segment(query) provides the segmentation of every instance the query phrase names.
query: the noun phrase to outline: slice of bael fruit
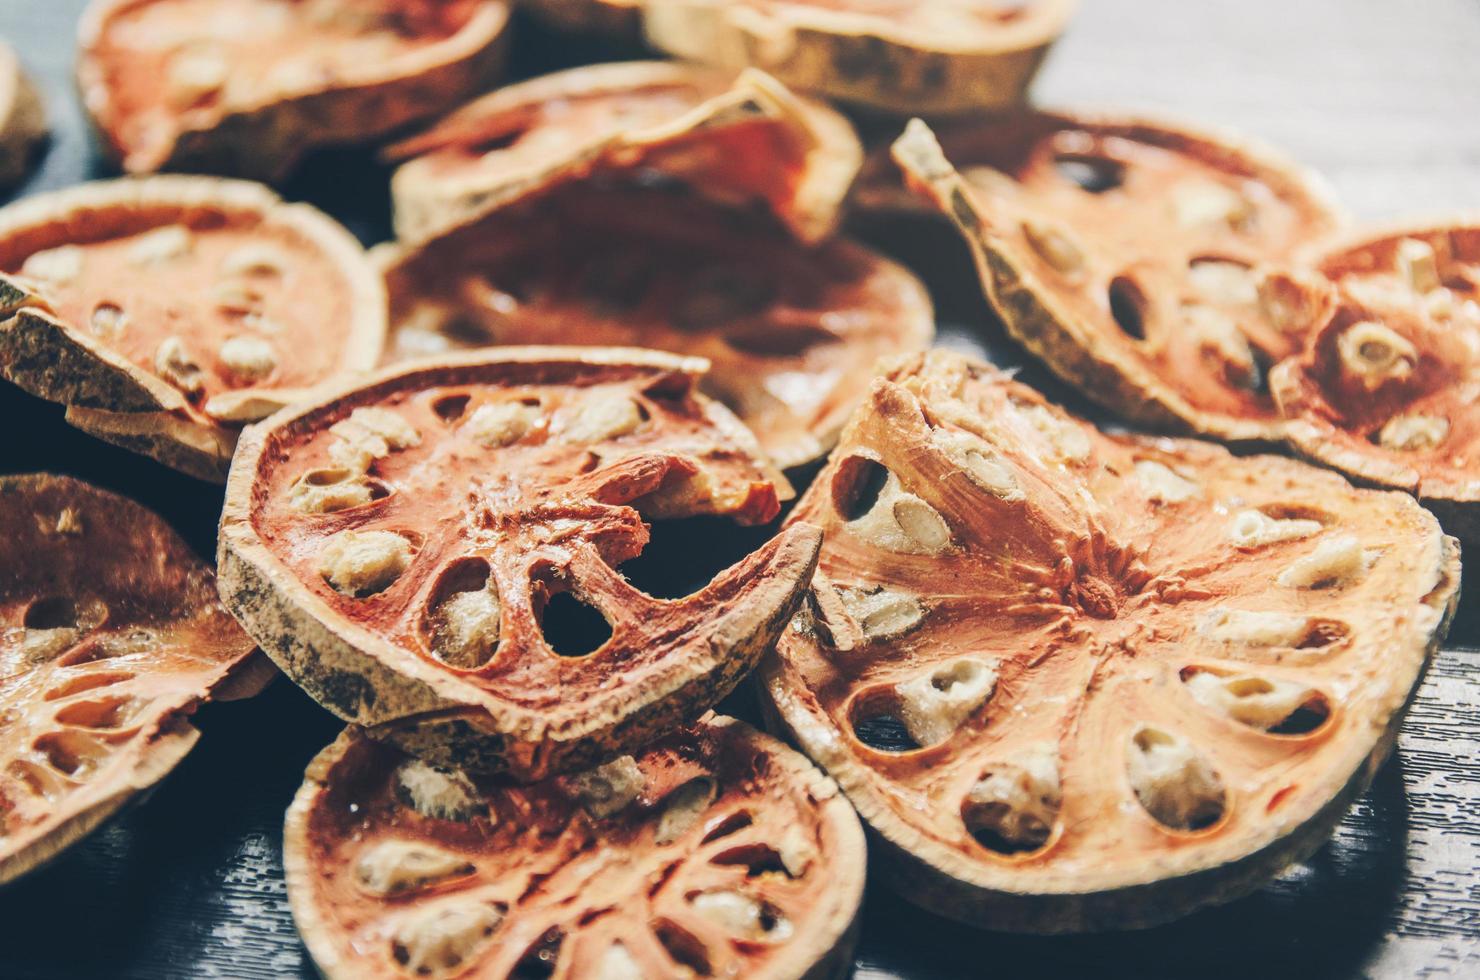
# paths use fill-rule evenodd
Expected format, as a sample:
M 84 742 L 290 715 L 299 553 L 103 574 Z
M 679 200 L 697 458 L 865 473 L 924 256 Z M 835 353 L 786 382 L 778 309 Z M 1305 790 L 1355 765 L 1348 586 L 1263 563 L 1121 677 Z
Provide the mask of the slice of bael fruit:
M 706 976 L 785 980 L 841 976 L 849 965 L 864 882 L 865 844 L 857 817 L 833 784 L 797 752 L 735 720 L 713 715 L 592 771 L 524 786 L 440 770 L 350 730 L 315 758 L 287 815 L 283 845 L 288 891 L 296 923 L 319 969 L 329 978 L 540 977 L 603 980 Z
M 734 410 L 777 464 L 787 469 L 822 457 L 866 389 L 879 356 L 925 348 L 934 334 L 930 296 L 910 272 L 861 246 L 836 238 L 809 249 L 761 218 L 712 206 L 682 188 L 591 178 L 536 189 L 479 220 L 417 247 L 380 252 L 391 297 L 392 353 L 397 358 L 461 347 L 516 344 L 632 345 L 706 357 L 713 366 L 703 388 Z
M 732 206 L 763 205 L 804 241 L 815 242 L 834 230 L 840 205 L 862 160 L 862 149 L 850 123 L 822 103 L 799 99 L 761 72 L 732 74 L 662 62 L 632 62 L 574 68 L 503 88 L 458 110 L 428 131 L 388 149 L 391 159 L 408 159 L 391 180 L 396 229 L 402 239 L 419 240 L 485 212 L 525 190 L 556 179 L 564 170 L 603 167 L 641 168 L 683 179 L 702 195 Z
M 201 479 L 223 481 L 241 424 L 263 417 L 336 374 L 372 367 L 379 358 L 385 335 L 384 288 L 361 248 L 343 228 L 307 205 L 284 203 L 261 185 L 208 178 L 170 176 L 89 184 L 54 194 L 35 196 L 0 210 L 0 374 L 33 394 L 68 406 L 67 421 L 95 435 L 148 455 Z
M 986 364 L 934 351 L 899 363 L 882 378 L 792 518 L 825 529 L 812 603 L 762 666 L 763 684 L 780 722 L 837 781 L 884 842 L 894 884 L 914 901 L 952 918 L 1005 930 L 1049 932 L 1147 926 L 1244 894 L 1321 845 L 1389 752 L 1410 699 L 1458 601 L 1458 545 L 1406 494 L 1355 489 L 1337 474 L 1280 457 L 1240 457 L 1198 441 L 1106 436 Z
M 504 0 L 94 0 L 80 26 L 78 80 L 84 104 L 110 153 L 131 173 L 178 169 L 275 180 L 285 177 L 308 150 L 326 146 L 363 143 L 445 112 L 484 87 L 501 71 L 509 6 Z
M 25 176 L 35 150 L 48 134 L 44 107 L 39 95 L 12 48 L 0 40 L 0 190 L 16 184 Z
M 0 764 L 0 884 L 30 871 L 96 828 L 130 800 L 162 779 L 190 750 L 200 735 L 187 718 L 203 700 L 251 696 L 276 674 L 220 604 L 211 571 L 162 520 L 134 502 L 65 476 L 0 476 L 0 688 L 4 760 Z
M 643 0 L 643 28 L 649 42 L 668 53 L 700 62 L 735 68 L 754 65 L 798 90 L 816 92 L 859 106 L 900 114 L 942 114 L 1009 107 L 1020 102 L 1049 48 L 1063 31 L 1075 7 L 1073 0 L 949 0 L 925 4 L 903 0 Z
M 1272 370 L 1270 386 L 1281 411 L 1292 419 L 1285 437 L 1301 453 L 1372 485 L 1415 492 L 1450 531 L 1468 542 L 1480 542 L 1480 225 L 1472 221 L 1363 232 L 1328 246 L 1311 262 L 1336 289 L 1308 280 L 1291 280 L 1290 295 L 1315 313 L 1319 326 L 1306 350 Z
M 564 348 L 512 348 L 450 357 L 385 371 L 358 387 L 342 387 L 248 430 L 232 467 L 220 537 L 220 586 L 228 607 L 284 670 L 330 710 L 419 755 L 464 768 L 538 778 L 629 749 L 712 706 L 753 666 L 795 610 L 815 564 L 818 532 L 799 524 L 682 600 L 658 600 L 636 589 L 614 568 L 641 553 L 649 535 L 643 519 L 718 514 L 752 525 L 771 521 L 789 487 L 728 410 L 693 391 L 704 362 L 655 352 Z M 610 636 L 593 650 L 557 639 L 554 631 L 585 615 Z
M 1084 393 L 1132 420 L 1232 440 L 1278 439 L 1280 415 L 1267 389 L 1267 367 L 1301 349 L 1307 319 L 1287 306 L 1286 276 L 1268 277 L 1264 265 L 1286 263 L 1297 249 L 1334 229 L 1340 218 L 1317 179 L 1288 162 L 1230 136 L 1215 136 L 1129 117 L 1028 113 L 970 126 L 947 135 L 944 153 L 927 126 L 914 120 L 894 147 L 895 157 L 915 190 L 956 224 L 972 251 L 989 297 L 1011 335 Z

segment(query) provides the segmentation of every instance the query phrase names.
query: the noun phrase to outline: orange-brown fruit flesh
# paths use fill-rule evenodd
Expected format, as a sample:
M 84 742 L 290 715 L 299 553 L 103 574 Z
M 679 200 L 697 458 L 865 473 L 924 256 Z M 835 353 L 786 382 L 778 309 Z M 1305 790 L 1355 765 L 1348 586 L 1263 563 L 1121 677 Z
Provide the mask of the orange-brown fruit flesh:
M 862 149 L 849 121 L 821 103 L 796 98 L 773 80 L 752 71 L 741 75 L 664 62 L 629 62 L 573 68 L 500 89 L 459 109 L 426 132 L 388 149 L 390 159 L 407 160 L 392 180 L 397 235 L 404 240 L 421 240 L 486 212 L 540 184 L 560 179 L 567 171 L 606 168 L 652 171 L 683 180 L 698 193 L 732 207 L 767 209 L 803 241 L 819 241 L 834 229 L 840 204 L 861 162 Z
M 6 719 L 0 765 L 0 884 L 22 875 L 69 846 L 171 770 L 198 738 L 187 718 L 208 695 L 249 696 L 266 682 L 252 643 L 221 606 L 210 570 L 161 519 L 133 502 L 64 476 L 35 475 L 0 477 L 0 679 L 0 714 Z
M 501 37 L 509 17 L 508 4 L 494 0 L 95 0 L 84 16 L 80 32 L 79 82 L 84 102 L 108 149 L 130 173 L 182 168 L 275 180 L 286 175 L 309 148 L 331 144 L 363 142 L 447 110 L 485 85 L 502 65 Z
M 47 136 L 48 130 L 44 107 L 39 95 L 12 48 L 0 40 L 0 188 L 11 187 L 25 176 L 36 148 Z
M 379 357 L 385 334 L 384 288 L 356 241 L 331 219 L 304 205 L 286 204 L 258 184 L 196 177 L 158 177 L 92 184 L 28 199 L 0 210 L 0 373 L 33 394 L 82 410 L 115 415 L 114 424 L 78 424 L 91 431 L 136 429 L 134 436 L 159 436 L 160 449 L 148 452 L 171 464 L 171 443 L 209 469 L 225 467 L 241 423 L 265 416 L 336 374 L 371 367 Z
M 318 967 L 327 978 L 506 977 L 534 973 L 557 980 L 621 980 L 632 977 L 737 976 L 768 980 L 839 977 L 849 965 L 864 877 L 864 836 L 856 816 L 833 784 L 797 752 L 733 719 L 713 716 L 664 734 L 634 754 L 590 773 L 526 785 L 435 770 L 350 728 L 312 762 L 286 819 L 284 861 L 294 918 Z
M 1267 266 L 1286 264 L 1297 249 L 1336 228 L 1340 218 L 1317 179 L 1268 151 L 1230 135 L 1201 133 L 1150 120 L 1083 114 L 1023 113 L 947 131 L 939 144 L 924 123 L 912 122 L 893 152 L 915 192 L 951 219 L 975 255 L 985 291 L 1011 334 L 1063 378 L 1114 411 L 1143 423 L 1234 440 L 1278 439 L 1280 416 L 1267 387 L 1267 368 L 1301 349 L 1307 323 L 1280 308 L 1263 285 Z
M 1075 7 L 1073 0 L 1037 0 L 1006 4 L 990 0 L 920 3 L 897 0 L 743 0 L 721 4 L 710 0 L 644 0 L 643 26 L 648 42 L 670 54 L 698 62 L 736 68 L 746 66 L 762 68 L 798 90 L 815 92 L 877 113 L 937 115 L 1006 108 L 1020 103 L 1045 54 L 1064 29 Z
M 925 348 L 933 335 L 932 307 L 923 286 L 905 269 L 849 241 L 834 239 L 809 249 L 765 223 L 711 207 L 681 191 L 594 180 L 569 182 L 527 197 L 425 245 L 385 257 L 392 323 L 391 357 L 400 358 L 452 348 L 512 344 L 631 345 L 706 357 L 712 366 L 703 389 L 733 409 L 779 466 L 791 467 L 817 459 L 833 444 L 848 414 L 863 396 L 880 356 Z
M 1328 303 L 1312 302 L 1320 325 L 1306 351 L 1275 369 L 1270 382 L 1281 409 L 1289 418 L 1288 439 L 1300 452 L 1364 482 L 1414 493 L 1439 516 L 1447 530 L 1468 542 L 1480 542 L 1480 226 L 1461 222 L 1364 233 L 1321 250 L 1312 263 L 1335 288 Z
M 791 519 L 822 527 L 825 540 L 809 606 L 763 666 L 764 687 L 780 721 L 835 779 L 886 844 L 887 878 L 914 900 L 947 916 L 997 929 L 1052 932 L 1147 926 L 1247 893 L 1320 845 L 1390 750 L 1404 711 L 1458 601 L 1458 550 L 1431 515 L 1404 494 L 1355 489 L 1337 474 L 1276 456 L 1239 458 L 1205 442 L 1106 436 L 989 366 L 943 351 L 901 360 L 880 381 Z
M 334 712 L 418 752 L 464 767 L 536 778 L 630 748 L 664 727 L 691 719 L 723 696 L 756 662 L 792 614 L 810 578 L 819 539 L 815 529 L 795 526 L 685 599 L 656 599 L 636 589 L 615 569 L 644 549 L 652 519 L 715 513 L 756 525 L 773 519 L 790 488 L 731 413 L 693 390 L 705 363 L 654 352 L 565 348 L 511 348 L 428 361 L 383 372 L 357 388 L 344 387 L 248 431 L 233 464 L 221 537 L 221 589 L 228 606 L 286 672 Z M 543 615 L 554 598 L 563 622 L 580 611 L 604 621 L 611 635 L 592 650 L 558 649 Z

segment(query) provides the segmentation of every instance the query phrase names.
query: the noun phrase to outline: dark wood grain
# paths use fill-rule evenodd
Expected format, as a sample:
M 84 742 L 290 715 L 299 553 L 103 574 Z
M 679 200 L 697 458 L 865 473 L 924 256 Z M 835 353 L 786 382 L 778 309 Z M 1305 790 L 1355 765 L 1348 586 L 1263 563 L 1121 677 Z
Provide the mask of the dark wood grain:
M 1405 729 L 1400 751 L 1322 851 L 1253 897 L 1154 931 L 1041 940 L 972 931 L 921 913 L 889 894 L 887 882 L 871 881 L 857 960 L 859 977 L 949 978 L 971 976 L 1480 977 L 1480 608 L 1473 584 L 1448 650 L 1436 659 Z M 1347 0 L 1250 0 L 1232 5 L 1163 0 L 1084 0 L 1081 17 L 1053 56 L 1036 91 L 1044 103 L 1149 109 L 1239 129 L 1273 143 L 1326 174 L 1355 214 L 1369 219 L 1480 208 L 1480 1 L 1444 0 L 1400 3 Z M 308 759 L 338 731 L 336 722 L 285 681 L 252 702 L 208 706 L 199 714 L 203 743 L 157 791 L 48 868 L 0 893 L 0 978 L 271 978 L 313 975 L 287 909 L 280 858 L 282 815 Z M 205 555 L 212 552 L 221 492 L 91 440 L 62 424 L 59 410 L 0 385 L 0 470 L 61 469 L 127 493 L 167 515 Z M 0 0 L 0 30 L 43 81 L 56 129 L 55 141 L 23 195 L 106 174 L 94 155 L 71 90 L 72 31 L 82 0 Z M 918 268 L 935 290 L 943 318 L 942 342 L 1017 365 L 1021 356 L 994 328 L 952 244 L 899 227 L 868 228 L 868 237 Z M 371 242 L 387 233 L 385 173 L 355 153 L 319 156 L 285 191 L 326 208 Z M 592 57 L 593 49 L 525 35 L 515 50 L 521 72 Z M 715 539 L 713 562 L 753 545 L 753 537 L 731 533 Z M 1082 410 L 1080 401 L 1029 366 L 1023 376 Z M 659 535 L 654 547 L 682 549 L 682 534 Z M 754 716 L 744 691 L 724 708 Z M 645 559 L 650 570 L 669 564 L 658 554 Z

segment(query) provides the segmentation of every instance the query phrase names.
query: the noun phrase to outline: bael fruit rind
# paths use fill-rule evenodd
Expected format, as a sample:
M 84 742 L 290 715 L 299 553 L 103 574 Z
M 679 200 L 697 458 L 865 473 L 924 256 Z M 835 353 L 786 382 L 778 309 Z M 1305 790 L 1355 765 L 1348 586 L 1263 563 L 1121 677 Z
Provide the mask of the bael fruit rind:
M 1046 276 L 1047 260 L 1017 241 L 1018 229 L 998 226 L 1002 218 L 976 199 L 980 191 L 958 172 L 927 125 L 914 119 L 892 149 L 910 187 L 956 225 L 972 252 L 985 292 L 1010 335 L 1064 379 L 1101 404 L 1140 424 L 1171 431 L 1198 434 L 1236 442 L 1279 442 L 1284 428 L 1272 400 L 1251 389 L 1238 413 L 1196 405 L 1166 377 L 1160 375 L 1152 357 L 1164 353 L 1165 339 L 1155 347 L 1073 309 L 1080 292 L 1076 281 L 1056 282 Z M 1006 117 L 991 124 L 994 132 L 1003 127 L 1060 127 L 1070 132 L 1085 131 L 1099 138 L 1123 138 L 1183 154 L 1247 178 L 1255 177 L 1279 190 L 1275 198 L 1303 219 L 1291 227 L 1290 251 L 1329 233 L 1345 221 L 1320 178 L 1247 139 L 1140 117 L 1045 112 Z M 1203 367 L 1205 400 L 1235 390 L 1233 384 Z M 969 157 L 976 133 L 970 127 L 949 133 L 947 141 Z M 1258 248 L 1257 262 L 1277 262 L 1293 256 L 1276 254 L 1270 246 Z M 1084 265 L 1084 253 L 1076 245 L 1059 260 Z M 1264 270 L 1252 262 L 1248 274 L 1257 282 Z M 1123 269 L 1132 256 L 1114 256 Z M 1189 274 L 1176 287 L 1191 288 Z M 1043 248 L 1053 256 L 1052 239 Z
M 1480 465 L 1474 454 L 1480 414 L 1473 408 L 1480 386 L 1480 309 L 1473 300 L 1480 255 L 1480 216 L 1464 215 L 1447 219 L 1359 229 L 1316 244 L 1303 258 L 1322 281 L 1303 284 L 1312 293 L 1313 325 L 1307 350 L 1273 368 L 1269 387 L 1287 421 L 1286 442 L 1305 458 L 1339 470 L 1362 484 L 1414 493 L 1451 533 L 1467 543 L 1480 542 Z M 1374 376 L 1369 386 L 1343 367 L 1342 338 L 1365 322 L 1378 325 L 1373 341 L 1381 351 L 1407 343 L 1413 352 L 1395 357 L 1393 378 Z M 1395 421 L 1412 423 L 1405 443 L 1402 432 L 1386 435 Z
M 510 8 L 504 0 L 479 0 L 465 23 L 451 35 L 427 48 L 382 62 L 366 64 L 355 77 L 334 79 L 306 88 L 264 92 L 253 100 L 222 112 L 213 108 L 201 119 L 176 129 L 162 146 L 128 148 L 116 130 L 120 124 L 100 54 L 111 19 L 128 10 L 157 0 L 95 0 L 85 11 L 79 28 L 78 85 L 85 108 L 106 152 L 131 174 L 180 169 L 278 182 L 290 174 L 307 151 L 316 147 L 367 142 L 444 111 L 485 86 L 501 72 L 505 58 Z M 199 114 L 200 110 L 187 109 L 183 115 Z
M 1151 926 L 1251 891 L 1322 843 L 1392 749 L 1403 716 L 1458 604 L 1460 570 L 1457 544 L 1408 495 L 1355 489 L 1337 474 L 1278 457 L 1235 458 L 1220 448 L 1195 441 L 1104 436 L 985 364 L 934 351 L 891 366 L 790 519 L 821 525 L 825 536 L 811 602 L 760 669 L 770 717 L 839 782 L 879 841 L 890 881 L 915 902 L 950 918 L 995 929 L 1047 933 Z M 910 733 L 907 745 L 865 742 L 864 723 L 886 713 Z M 881 467 L 885 480 L 867 509 L 853 517 L 863 459 Z M 1159 744 L 1178 761 L 1171 770 L 1135 769 Z M 894 530 L 878 512 L 892 503 Z
M 82 324 L 70 322 L 50 307 L 47 282 L 0 270 L 0 374 L 27 392 L 68 407 L 67 420 L 78 428 L 207 481 L 223 483 L 241 422 L 261 417 L 306 394 L 306 389 L 247 384 L 199 406 L 154 369 L 132 360 Z M 26 199 L 0 210 L 0 266 L 16 267 L 33 254 L 67 246 L 93 244 L 176 225 L 209 230 L 236 222 L 285 232 L 300 247 L 315 252 L 341 276 L 349 307 L 337 369 L 349 372 L 368 369 L 378 361 L 385 336 L 384 287 L 358 243 L 341 226 L 308 205 L 286 203 L 260 184 L 215 178 L 171 175 L 98 182 Z
M 789 485 L 759 454 L 752 438 L 728 411 L 692 391 L 705 362 L 650 351 L 548 347 L 497 349 L 400 366 L 332 389 L 247 431 L 233 464 L 221 526 L 218 583 L 226 605 L 278 664 L 328 709 L 380 737 L 441 764 L 532 779 L 586 765 L 644 742 L 703 711 L 730 690 L 764 653 L 795 609 L 815 562 L 818 534 L 808 527 L 786 532 L 685 600 L 655 600 L 634 590 L 611 567 L 640 552 L 647 530 L 628 501 L 646 498 L 645 512 L 660 517 L 712 512 L 754 524 L 773 518 Z M 446 396 L 488 404 L 519 391 L 556 411 L 582 411 L 599 382 L 663 392 L 678 413 L 657 432 L 674 448 L 630 442 L 634 454 L 595 465 L 546 488 L 531 482 L 537 470 L 520 475 L 508 500 L 479 484 L 447 496 L 445 464 L 465 452 L 461 413 L 436 443 L 421 444 L 421 431 L 382 455 L 452 452 L 439 463 L 415 463 L 406 481 L 432 479 L 438 499 L 467 499 L 473 510 L 461 526 L 440 518 L 436 527 L 395 533 L 429 554 L 422 567 L 406 556 L 389 583 L 377 583 L 390 606 L 357 600 L 331 583 L 327 536 L 314 573 L 308 544 L 280 552 L 290 518 L 305 536 L 344 526 L 364 526 L 385 510 L 366 510 L 400 492 L 380 461 L 363 475 L 384 494 L 340 519 L 331 507 L 318 514 L 285 514 L 270 489 L 287 486 L 285 445 L 301 439 L 293 460 L 314 462 L 310 448 L 339 435 L 350 415 L 391 402 L 420 419 Z M 451 569 L 475 559 L 484 565 L 482 590 L 494 592 L 498 625 L 481 666 L 458 668 L 416 631 L 437 608 Z M 613 628 L 611 640 L 584 657 L 558 657 L 540 635 L 539 612 L 549 595 L 568 590 L 597 609 Z M 501 445 L 555 474 L 574 464 L 579 443 L 567 448 L 543 419 Z M 689 453 L 700 443 L 720 446 L 707 471 Z M 467 544 L 480 528 L 505 528 L 481 546 Z M 620 688 L 600 683 L 601 670 L 625 672 Z M 526 536 L 523 552 L 504 558 L 515 534 Z M 513 479 L 513 469 L 478 470 L 498 481 Z M 696 437 L 674 443 L 681 417 Z M 391 616 L 377 627 L 350 618 Z M 595 691 L 582 699 L 567 677 Z M 633 602 L 645 609 L 639 623 L 625 606 Z
M 712 972 L 778 980 L 822 980 L 843 975 L 850 965 L 864 887 L 865 840 L 857 818 L 834 784 L 799 753 L 733 719 L 711 714 L 596 772 L 524 786 L 431 770 L 350 728 L 311 762 L 285 820 L 284 861 L 293 916 L 317 966 L 327 977 L 393 977 L 430 973 L 505 974 L 539 950 L 539 964 L 559 976 L 661 976 L 700 962 Z M 454 939 L 425 944 L 413 926 L 424 908 L 482 914 Z M 760 920 L 710 919 L 691 905 L 696 888 L 727 894 Z M 569 855 L 584 842 L 597 847 L 593 858 Z M 605 915 L 591 915 L 579 902 L 608 905 Z M 579 881 L 564 880 L 562 870 L 580 866 Z M 522 880 L 539 876 L 541 889 L 523 887 Z M 347 827 L 344 812 L 360 815 Z
M 849 121 L 824 104 L 797 97 L 763 73 L 748 70 L 737 77 L 713 70 L 664 62 L 627 62 L 577 67 L 504 87 L 455 111 L 426 132 L 387 149 L 390 159 L 407 159 L 392 176 L 395 232 L 402 241 L 418 242 L 475 219 L 529 191 L 596 168 L 651 169 L 685 180 L 700 194 L 739 204 L 764 203 L 799 239 L 813 244 L 827 236 L 836 226 L 840 204 L 862 160 L 862 149 Z M 489 166 L 449 173 L 438 158 L 486 140 L 514 140 L 507 148 L 515 153 L 533 135 L 539 149 L 526 160 L 507 162 L 503 174 Z M 572 121 L 561 116 L 583 101 L 659 99 L 666 94 L 673 103 L 620 122 L 599 120 L 571 132 Z M 727 181 L 724 167 L 738 163 L 724 154 L 725 140 L 744 140 L 745 127 L 772 126 L 776 135 L 757 134 L 757 149 L 739 152 L 741 177 Z M 547 134 L 567 130 L 555 146 Z M 770 172 L 778 167 L 794 169 L 799 175 Z
M 771 2 L 724 2 L 720 0 L 644 0 L 643 29 L 651 44 L 679 57 L 732 68 L 751 66 L 767 71 L 794 89 L 817 93 L 862 107 L 896 114 L 940 115 L 1005 108 L 1019 103 L 1048 50 L 1066 26 L 1076 4 L 1071 0 L 1035 0 L 1015 23 L 982 24 L 979 38 L 966 31 L 928 31 L 911 28 L 907 3 L 891 14 L 867 14 L 847 9 L 847 4 Z
M 4 835 L 0 845 L 0 883 L 14 880 L 53 858 L 162 779 L 190 751 L 201 733 L 186 719 L 202 701 L 251 697 L 277 673 L 220 606 L 209 570 L 162 520 L 136 503 L 68 477 L 40 474 L 0 477 L 0 526 L 5 527 L 5 605 L 7 677 L 0 690 L 10 738 L 21 740 L 0 779 Z M 164 670 L 150 644 L 160 642 L 156 630 L 173 624 L 187 630 L 185 652 Z M 42 813 L 35 814 L 36 797 L 41 795 Z M 50 600 L 57 612 L 41 611 Z
M 11 47 L 0 40 L 0 189 L 19 183 L 27 172 L 33 152 L 48 134 L 45 110 L 40 95 Z

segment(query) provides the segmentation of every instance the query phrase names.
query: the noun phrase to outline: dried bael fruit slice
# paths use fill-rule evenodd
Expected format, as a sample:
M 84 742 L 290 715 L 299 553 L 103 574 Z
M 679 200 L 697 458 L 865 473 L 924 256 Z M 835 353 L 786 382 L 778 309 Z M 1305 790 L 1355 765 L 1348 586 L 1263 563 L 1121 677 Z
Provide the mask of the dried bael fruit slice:
M 940 914 L 1001 929 L 1046 932 L 1150 925 L 1246 893 L 1320 845 L 1391 749 L 1405 708 L 1458 600 L 1458 548 L 1407 495 L 1355 489 L 1337 474 L 1276 456 L 1242 458 L 1197 441 L 1105 436 L 985 364 L 938 352 L 904 361 L 882 378 L 792 519 L 824 527 L 812 613 L 801 616 L 762 667 L 766 688 L 783 724 L 840 785 L 886 843 L 900 890 Z
M 714 365 L 704 389 L 736 411 L 777 465 L 792 468 L 825 454 L 866 389 L 879 356 L 925 348 L 933 335 L 933 312 L 924 287 L 905 269 L 849 241 L 834 239 L 809 249 L 766 222 L 709 205 L 679 188 L 607 183 L 593 178 L 541 189 L 483 218 L 416 248 L 383 253 L 391 299 L 392 357 L 405 357 L 463 347 L 514 344 L 630 345 L 703 356 Z
M 1438 515 L 1448 531 L 1480 544 L 1480 225 L 1461 223 L 1366 233 L 1329 248 L 1312 263 L 1337 287 L 1323 302 L 1320 287 L 1310 287 L 1301 305 L 1317 310 L 1322 324 L 1305 352 L 1275 367 L 1270 386 L 1282 412 L 1291 418 L 1286 439 L 1303 454 L 1371 484 L 1414 492 Z M 1296 282 L 1290 295 L 1301 296 Z
M 1007 3 L 996 0 L 951 0 L 926 4 L 901 0 L 643 0 L 643 27 L 648 40 L 660 49 L 691 60 L 734 68 L 753 66 L 765 70 L 797 90 L 814 91 L 852 104 L 897 113 L 945 114 L 1017 105 L 1052 43 L 1061 35 L 1075 7 L 1073 0 L 1029 0 Z
M 1125 117 L 1031 113 L 971 126 L 948 136 L 945 154 L 923 122 L 913 121 L 895 147 L 896 158 L 916 190 L 955 222 L 975 256 L 986 291 L 1010 333 L 1061 376 L 1103 404 L 1133 419 L 1232 440 L 1276 439 L 1279 434 L 1278 412 L 1267 389 L 1266 368 L 1302 348 L 1306 319 L 1286 307 L 1281 277 L 1267 278 L 1261 265 L 1287 261 L 1294 250 L 1331 230 L 1340 219 L 1320 184 L 1297 167 L 1243 141 Z
M 509 8 L 505 0 L 94 0 L 80 26 L 78 77 L 83 100 L 108 149 L 130 173 L 178 169 L 277 180 L 287 175 L 310 148 L 368 142 L 404 126 L 442 114 L 488 84 L 501 68 Z
M 220 538 L 221 589 L 228 606 L 284 670 L 336 714 L 425 757 L 468 768 L 538 778 L 626 750 L 710 707 L 751 668 L 792 614 L 812 573 L 819 539 L 815 529 L 797 525 L 686 599 L 655 599 L 629 584 L 614 568 L 641 553 L 649 534 L 643 518 L 722 514 L 747 524 L 770 521 L 789 487 L 729 411 L 693 391 L 704 362 L 649 351 L 513 348 L 433 361 L 382 373 L 359 387 L 344 387 L 248 430 L 232 468 Z M 602 626 L 567 644 L 555 632 L 582 616 Z
M 91 831 L 135 796 L 163 778 L 193 746 L 200 733 L 186 720 L 202 700 L 250 696 L 274 675 L 271 667 L 221 606 L 210 570 L 162 520 L 136 503 L 67 477 L 35 475 L 0 477 L 0 705 L 4 761 L 0 761 L 0 884 L 27 873 Z
M 398 169 L 392 181 L 396 229 L 402 239 L 418 240 L 491 210 L 503 200 L 557 178 L 562 172 L 600 167 L 639 168 L 686 180 L 699 194 L 732 206 L 764 205 L 804 241 L 815 242 L 833 231 L 841 202 L 861 162 L 862 148 L 848 120 L 821 103 L 799 99 L 770 77 L 754 71 L 734 75 L 663 62 L 630 62 L 574 68 L 501 89 L 458 110 L 427 132 L 389 149 L 391 158 L 415 157 Z
M 385 336 L 384 287 L 356 241 L 341 227 L 308 205 L 285 204 L 261 185 L 197 177 L 157 177 L 92 184 L 28 199 L 0 210 L 0 374 L 33 394 L 68 406 L 67 421 L 106 440 L 148 455 L 199 478 L 223 482 L 241 424 L 266 416 L 335 374 L 374 366 Z
M 48 133 L 44 109 L 41 99 L 12 48 L 0 40 L 0 189 L 16 184 L 24 177 L 34 151 Z
M 589 978 L 593 980 L 705 976 L 773 979 L 840 976 L 849 962 L 864 882 L 865 846 L 859 820 L 831 782 L 797 752 L 733 719 L 712 715 L 591 771 L 525 786 L 440 770 L 349 730 L 313 761 L 285 820 L 284 855 L 289 897 L 297 925 L 319 969 L 329 978 L 392 978 L 436 976 Z

